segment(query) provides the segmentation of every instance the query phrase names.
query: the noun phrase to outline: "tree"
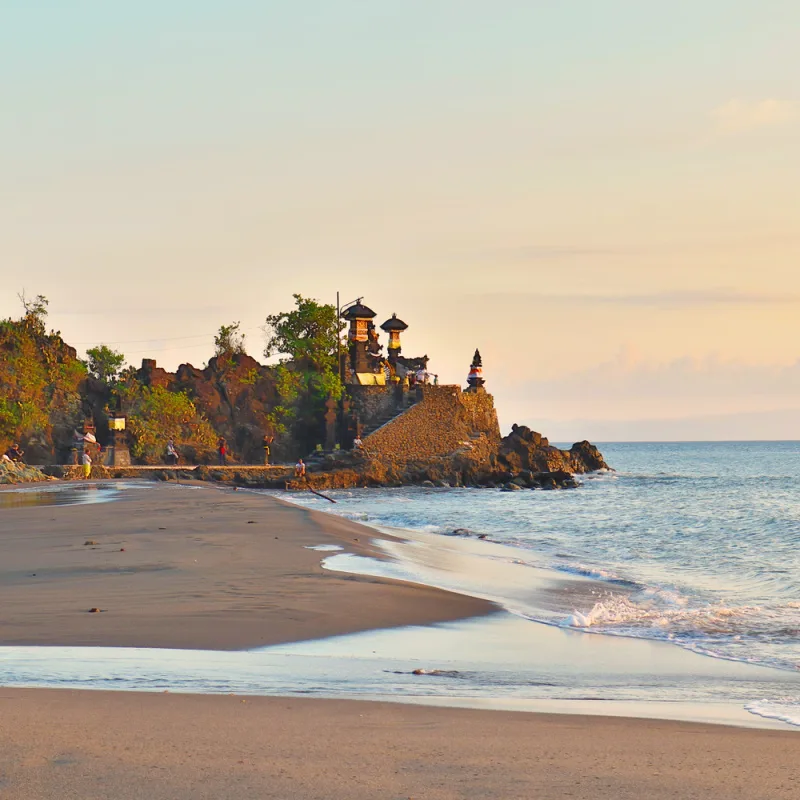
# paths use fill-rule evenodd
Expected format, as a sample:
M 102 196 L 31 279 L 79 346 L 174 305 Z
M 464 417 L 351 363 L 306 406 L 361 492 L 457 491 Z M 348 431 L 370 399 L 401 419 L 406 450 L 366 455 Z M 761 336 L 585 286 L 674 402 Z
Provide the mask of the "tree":
M 46 333 L 46 328 L 45 323 L 48 312 L 49 302 L 46 297 L 42 295 L 38 295 L 33 299 L 28 299 L 24 291 L 18 296 L 23 306 L 25 313 L 22 323 L 31 334 L 42 336 Z
M 90 373 L 100 380 L 108 384 L 114 383 L 118 379 L 120 369 L 125 362 L 125 358 L 123 354 L 108 347 L 103 344 L 101 345 L 87 349 L 87 367 Z
M 338 399 L 342 393 L 338 362 L 339 336 L 343 326 L 338 317 L 335 306 L 294 294 L 295 310 L 266 317 L 267 340 L 264 353 L 266 357 L 281 356 L 275 371 L 276 386 L 280 400 L 274 409 L 272 424 L 280 431 L 291 419 L 296 437 L 303 447 L 312 447 L 320 440 L 324 426 L 325 402 L 331 397 Z
M 216 434 L 207 419 L 198 412 L 194 404 L 185 392 L 172 392 L 160 386 L 133 388 L 136 394 L 131 403 L 131 408 L 128 414 L 128 428 L 133 439 L 132 454 L 146 463 L 157 463 L 163 459 L 167 442 L 172 438 L 180 449 L 191 450 L 189 457 L 195 459 L 210 455 L 216 442 Z
M 19 320 L 5 319 L 0 321 L 0 451 L 4 450 L 10 441 L 19 440 L 27 450 L 34 441 L 38 443 L 40 458 L 52 458 L 54 451 L 63 450 L 69 440 L 65 440 L 65 431 L 70 432 L 81 416 L 81 398 L 79 388 L 87 370 L 56 332 L 46 333 L 47 299 L 41 295 L 30 301 L 24 294 L 19 295 L 25 313 Z
M 219 357 L 245 354 L 245 334 L 240 332 L 240 322 L 237 321 L 228 325 L 221 325 L 215 337 L 214 341 L 215 347 L 215 356 Z
M 267 316 L 266 321 L 267 342 L 264 353 L 266 357 L 282 355 L 280 363 L 294 362 L 296 371 L 304 373 L 306 387 L 323 400 L 330 396 L 340 397 L 342 389 L 339 377 L 338 360 L 339 335 L 343 325 L 339 319 L 334 305 L 325 304 L 294 294 L 296 307 L 293 311 Z

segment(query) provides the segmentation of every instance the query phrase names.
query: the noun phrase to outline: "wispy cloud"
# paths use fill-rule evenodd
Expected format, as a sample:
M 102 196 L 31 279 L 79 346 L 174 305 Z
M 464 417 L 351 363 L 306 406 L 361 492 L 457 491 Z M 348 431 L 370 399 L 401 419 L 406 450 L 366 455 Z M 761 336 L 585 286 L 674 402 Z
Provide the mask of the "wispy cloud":
M 644 308 L 678 309 L 717 306 L 764 306 L 800 303 L 800 295 L 744 292 L 728 288 L 712 288 L 697 290 L 675 290 L 650 293 L 610 294 L 584 293 L 557 293 L 515 292 L 482 293 L 483 297 L 502 298 L 507 301 L 517 298 L 528 303 L 532 300 L 544 303 L 557 303 L 575 305 L 590 305 L 595 304 Z
M 796 101 L 774 98 L 759 100 L 748 100 L 740 98 L 735 98 L 711 111 L 711 116 L 716 128 L 716 133 L 725 135 L 742 133 L 761 128 L 778 126 L 800 118 L 800 105 Z

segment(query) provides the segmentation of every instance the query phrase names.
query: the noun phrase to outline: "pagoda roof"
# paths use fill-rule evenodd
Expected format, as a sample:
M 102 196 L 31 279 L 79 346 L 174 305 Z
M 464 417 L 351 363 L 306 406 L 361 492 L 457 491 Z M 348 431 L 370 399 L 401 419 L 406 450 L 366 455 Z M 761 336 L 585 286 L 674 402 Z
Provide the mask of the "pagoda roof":
M 346 320 L 361 319 L 373 319 L 377 314 L 371 309 L 362 303 L 361 304 L 360 298 L 355 304 L 350 306 L 341 314 L 342 318 Z
M 387 332 L 396 331 L 403 331 L 409 327 L 405 322 L 398 318 L 396 314 L 393 313 L 392 317 L 381 325 L 381 329 Z

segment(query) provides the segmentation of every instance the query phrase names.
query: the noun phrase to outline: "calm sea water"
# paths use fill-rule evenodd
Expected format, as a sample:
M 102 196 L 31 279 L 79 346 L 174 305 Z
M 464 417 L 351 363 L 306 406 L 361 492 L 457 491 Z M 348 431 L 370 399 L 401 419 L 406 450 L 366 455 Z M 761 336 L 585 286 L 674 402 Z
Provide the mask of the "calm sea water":
M 470 539 L 480 537 L 515 548 L 521 563 L 562 575 L 583 575 L 594 579 L 592 591 L 521 609 L 531 618 L 557 625 L 600 633 L 666 640 L 709 655 L 793 670 L 800 668 L 800 442 L 644 443 L 606 444 L 600 447 L 615 472 L 585 476 L 582 488 L 569 491 L 502 491 L 457 489 L 391 489 L 330 492 L 338 504 L 323 509 L 374 525 L 451 535 L 458 529 L 467 529 Z M 293 501 L 319 508 L 324 504 L 310 495 L 295 495 Z M 486 549 L 487 564 L 498 556 Z

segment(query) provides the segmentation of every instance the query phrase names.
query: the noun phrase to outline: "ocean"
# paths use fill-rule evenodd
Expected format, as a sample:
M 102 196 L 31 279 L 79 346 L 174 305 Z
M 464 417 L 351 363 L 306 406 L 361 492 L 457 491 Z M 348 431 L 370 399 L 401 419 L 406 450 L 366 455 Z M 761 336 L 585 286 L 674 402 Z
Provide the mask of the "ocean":
M 393 566 L 370 565 L 357 556 L 335 555 L 325 560 L 328 568 L 387 575 L 488 597 L 519 617 L 569 630 L 602 635 L 665 642 L 712 658 L 768 667 L 793 675 L 800 669 L 800 442 L 724 442 L 716 443 L 606 443 L 599 446 L 614 471 L 582 476 L 582 486 L 576 490 L 507 492 L 481 489 L 376 489 L 329 492 L 338 504 L 326 508 L 313 496 L 293 495 L 294 502 L 328 511 L 404 536 L 404 532 L 426 533 L 425 548 L 435 547 L 436 539 L 462 540 L 461 549 L 471 553 L 469 565 L 435 567 L 433 558 L 421 558 L 418 538 L 414 548 L 388 547 Z M 800 692 L 780 697 L 786 706 L 800 699 Z M 577 582 L 565 581 L 570 575 L 587 579 Z M 503 563 L 515 569 L 498 570 Z

